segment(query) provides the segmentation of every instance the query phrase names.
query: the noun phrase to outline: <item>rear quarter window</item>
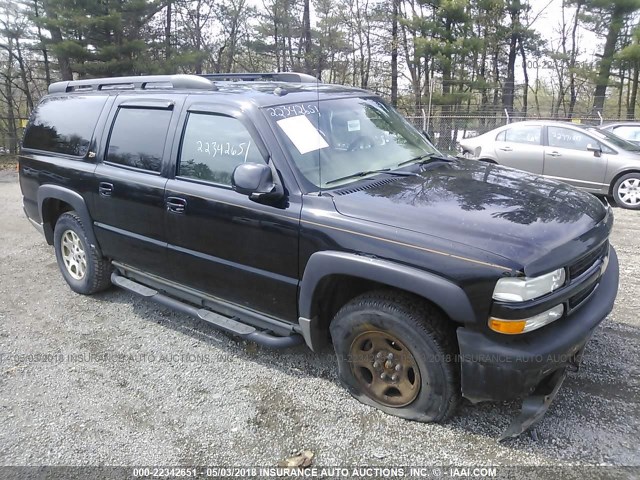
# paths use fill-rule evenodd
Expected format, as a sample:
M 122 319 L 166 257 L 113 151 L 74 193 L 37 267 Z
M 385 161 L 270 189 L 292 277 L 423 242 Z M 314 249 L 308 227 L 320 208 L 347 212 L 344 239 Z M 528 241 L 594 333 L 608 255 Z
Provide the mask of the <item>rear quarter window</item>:
M 107 96 L 61 96 L 45 98 L 33 111 L 23 139 L 23 148 L 83 157 L 87 154 L 98 118 L 107 100 Z

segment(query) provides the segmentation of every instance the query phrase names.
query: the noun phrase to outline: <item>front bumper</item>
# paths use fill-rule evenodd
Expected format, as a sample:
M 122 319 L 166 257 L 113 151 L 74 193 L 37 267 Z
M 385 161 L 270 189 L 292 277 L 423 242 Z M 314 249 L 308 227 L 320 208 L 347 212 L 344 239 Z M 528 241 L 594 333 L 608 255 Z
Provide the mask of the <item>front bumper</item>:
M 619 277 L 619 267 L 617 255 L 614 248 L 610 247 L 608 268 L 588 300 L 569 316 L 533 332 L 517 336 L 509 337 L 497 334 L 493 335 L 463 327 L 457 329 L 461 363 L 461 384 L 463 396 L 473 402 L 510 400 L 530 395 L 541 382 L 555 373 L 579 362 L 580 355 L 596 327 L 611 312 L 617 294 Z

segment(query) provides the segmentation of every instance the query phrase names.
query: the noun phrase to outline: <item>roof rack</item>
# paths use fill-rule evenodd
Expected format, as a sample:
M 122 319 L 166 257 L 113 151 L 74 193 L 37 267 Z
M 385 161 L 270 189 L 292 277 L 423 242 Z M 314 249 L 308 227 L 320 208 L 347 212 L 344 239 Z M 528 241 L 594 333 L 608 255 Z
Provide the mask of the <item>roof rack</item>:
M 284 82 L 297 83 L 317 83 L 320 81 L 311 75 L 294 72 L 281 72 L 277 73 L 223 73 L 205 74 L 199 75 L 202 77 L 212 81 L 259 81 L 263 80 Z
M 210 80 L 197 75 L 181 75 L 161 75 L 133 76 L 91 79 L 72 81 L 64 81 L 51 84 L 48 89 L 49 94 L 60 93 L 90 91 L 113 90 L 124 90 L 165 89 L 169 88 L 180 89 L 216 90 L 215 86 Z

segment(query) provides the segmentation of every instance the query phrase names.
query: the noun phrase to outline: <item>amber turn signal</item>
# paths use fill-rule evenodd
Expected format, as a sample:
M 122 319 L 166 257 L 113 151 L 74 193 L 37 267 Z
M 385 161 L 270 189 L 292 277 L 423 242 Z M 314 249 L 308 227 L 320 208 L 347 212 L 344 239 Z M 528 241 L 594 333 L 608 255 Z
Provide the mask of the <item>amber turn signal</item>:
M 489 320 L 489 327 L 493 330 L 499 333 L 506 334 L 520 334 L 524 332 L 526 325 L 526 320 L 504 320 L 491 317 Z

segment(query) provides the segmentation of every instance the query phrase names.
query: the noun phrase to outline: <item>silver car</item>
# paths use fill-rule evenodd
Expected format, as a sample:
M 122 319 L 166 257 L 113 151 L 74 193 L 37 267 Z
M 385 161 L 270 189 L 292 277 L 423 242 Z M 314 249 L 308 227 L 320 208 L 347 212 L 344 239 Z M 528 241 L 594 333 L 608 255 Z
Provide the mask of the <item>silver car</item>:
M 606 130 L 617 135 L 618 136 L 635 144 L 640 146 L 640 123 L 636 122 L 622 122 L 618 123 L 615 123 L 603 125 L 599 127 L 602 130 Z
M 568 183 L 579 188 L 595 194 L 612 196 L 620 207 L 631 209 L 640 209 L 640 147 L 609 132 L 593 127 L 564 122 L 544 121 L 524 121 L 503 126 L 474 138 L 465 139 L 460 142 L 461 152 L 464 157 L 503 165 L 523 170 Z

